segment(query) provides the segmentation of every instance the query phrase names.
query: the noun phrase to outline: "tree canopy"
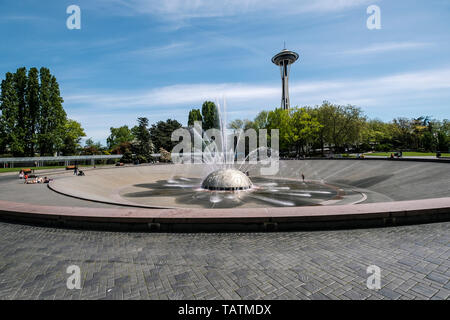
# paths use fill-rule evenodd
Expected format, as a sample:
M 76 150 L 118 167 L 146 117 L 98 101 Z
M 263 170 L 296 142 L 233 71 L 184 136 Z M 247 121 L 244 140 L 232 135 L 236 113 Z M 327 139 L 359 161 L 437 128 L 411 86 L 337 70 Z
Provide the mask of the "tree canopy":
M 151 154 L 154 153 L 155 149 L 148 126 L 150 121 L 145 117 L 138 117 L 138 125 L 133 127 L 131 130 L 136 139 L 135 145 L 136 153 L 139 157 L 139 161 L 144 162 L 149 162 L 152 158 Z
M 65 148 L 65 139 L 67 117 L 62 105 L 63 102 L 56 77 L 51 74 L 48 68 L 30 68 L 28 72 L 26 68 L 20 68 L 14 73 L 7 72 L 1 85 L 0 104 L 1 115 L 0 120 L 0 149 L 2 153 L 8 152 L 15 156 L 34 156 L 37 152 L 41 155 L 51 155 Z
M 207 130 L 213 128 L 218 128 L 220 127 L 220 123 L 218 109 L 215 103 L 209 101 L 205 101 L 202 106 L 202 129 L 206 131 Z
M 132 132 L 127 125 L 125 125 L 117 128 L 111 127 L 110 130 L 110 134 L 107 139 L 107 144 L 109 149 L 113 149 L 122 143 L 127 142 L 132 142 L 135 138 L 134 134 Z
M 200 109 L 193 109 L 189 112 L 188 121 L 188 126 L 194 126 L 194 122 L 197 121 L 198 121 L 202 122 L 203 118 L 202 115 L 200 111 Z
M 74 120 L 68 119 L 64 126 L 63 141 L 63 145 L 61 150 L 64 155 L 72 155 L 78 153 L 76 152 L 81 149 L 80 141 L 81 143 L 81 138 L 86 136 L 85 132 L 80 123 Z
M 288 111 L 281 109 L 260 112 L 253 121 L 236 119 L 227 126 L 233 129 L 280 129 L 280 152 L 285 155 L 307 155 L 313 153 L 320 153 L 324 154 L 326 149 L 332 152 L 344 152 L 350 150 L 357 152 L 375 151 L 412 150 L 434 152 L 438 151 L 448 152 L 450 145 L 450 129 L 449 120 L 439 121 L 426 116 L 411 119 L 405 118 L 397 118 L 388 123 L 377 119 L 367 119 L 360 108 L 350 105 L 342 106 L 324 101 L 322 105 L 314 107 L 292 108 Z
M 179 128 L 183 127 L 178 121 L 169 119 L 165 121 L 159 121 L 151 126 L 150 130 L 150 136 L 152 141 L 154 145 L 155 150 L 159 150 L 162 148 L 166 150 L 171 151 L 177 142 L 171 142 L 171 136 L 172 132 Z

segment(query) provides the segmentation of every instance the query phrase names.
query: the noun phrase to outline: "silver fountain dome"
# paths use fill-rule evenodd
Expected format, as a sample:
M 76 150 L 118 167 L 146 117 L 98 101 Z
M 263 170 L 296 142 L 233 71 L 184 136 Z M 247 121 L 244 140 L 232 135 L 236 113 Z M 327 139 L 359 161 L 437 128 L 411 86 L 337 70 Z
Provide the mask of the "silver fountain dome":
M 251 188 L 252 184 L 251 180 L 242 172 L 238 170 L 234 169 L 221 169 L 215 171 L 211 173 L 203 180 L 202 184 L 202 188 L 210 190 L 225 191 L 245 190 Z

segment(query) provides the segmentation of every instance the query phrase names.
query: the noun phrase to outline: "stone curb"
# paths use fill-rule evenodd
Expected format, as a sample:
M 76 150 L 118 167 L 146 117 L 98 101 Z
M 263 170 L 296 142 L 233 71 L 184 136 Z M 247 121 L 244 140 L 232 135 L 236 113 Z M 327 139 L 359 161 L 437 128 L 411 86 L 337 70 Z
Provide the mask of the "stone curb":
M 5 201 L 0 201 L 0 219 L 4 221 L 56 227 L 64 227 L 86 229 L 175 232 L 255 231 L 280 231 L 342 229 L 369 227 L 381 227 L 422 223 L 450 221 L 450 197 L 430 199 L 351 205 L 271 208 L 231 209 L 153 209 L 131 208 L 93 208 L 50 206 L 41 206 Z

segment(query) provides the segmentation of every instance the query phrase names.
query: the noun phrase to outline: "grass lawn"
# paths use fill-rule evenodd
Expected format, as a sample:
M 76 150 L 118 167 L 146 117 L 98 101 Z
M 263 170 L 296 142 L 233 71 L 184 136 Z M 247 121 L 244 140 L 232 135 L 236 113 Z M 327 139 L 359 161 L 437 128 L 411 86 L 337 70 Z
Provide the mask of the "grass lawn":
M 403 156 L 436 156 L 436 153 L 415 152 L 414 152 L 403 152 Z M 391 153 L 395 154 L 395 152 L 377 152 L 375 153 L 366 153 L 365 156 L 383 156 L 387 157 L 390 156 Z M 450 157 L 450 153 L 442 153 L 441 156 L 444 157 Z
M 66 167 L 64 166 L 51 166 L 33 167 L 29 167 L 25 166 L 23 167 L 17 166 L 19 167 L 9 168 L 0 168 L 0 173 L 13 172 L 17 172 L 18 174 L 20 170 L 23 169 L 27 168 L 38 171 L 39 170 L 45 170 L 58 169 L 62 169 Z M 79 165 L 78 167 L 80 168 L 87 167 L 92 167 L 92 165 Z M 103 166 L 105 166 L 102 164 L 97 164 L 96 167 Z M 107 164 L 110 165 L 112 164 Z

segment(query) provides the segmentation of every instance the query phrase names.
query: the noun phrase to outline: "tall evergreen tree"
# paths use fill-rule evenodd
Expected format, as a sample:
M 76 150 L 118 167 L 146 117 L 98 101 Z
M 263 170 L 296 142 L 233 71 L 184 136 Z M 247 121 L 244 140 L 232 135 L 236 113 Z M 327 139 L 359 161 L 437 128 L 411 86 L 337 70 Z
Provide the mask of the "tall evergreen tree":
M 193 109 L 189 112 L 188 121 L 188 126 L 192 127 L 193 126 L 195 121 L 202 121 L 202 115 L 199 109 Z
M 136 138 L 137 142 L 137 154 L 143 156 L 149 162 L 151 155 L 154 151 L 154 147 L 153 143 L 151 139 L 150 132 L 148 128 L 149 123 L 148 118 L 144 117 L 138 117 L 138 125 L 132 129 Z
M 6 153 L 6 147 L 9 146 L 10 152 L 14 155 L 19 155 L 23 154 L 23 146 L 20 142 L 20 138 L 17 135 L 18 103 L 17 95 L 15 85 L 14 74 L 8 72 L 5 79 L 1 84 L 0 107 L 1 112 L 0 121 L 0 153 Z
M 67 116 L 62 104 L 64 100 L 61 96 L 59 86 L 55 76 L 51 76 L 50 85 L 50 105 L 51 107 L 49 117 L 47 118 L 50 136 L 50 139 L 48 143 L 45 151 L 53 153 L 56 151 L 60 150 L 64 143 L 64 137 L 65 125 L 67 121 Z M 46 121 L 43 118 L 42 121 Z
M 8 146 L 10 152 L 15 156 L 34 156 L 35 152 L 39 151 L 40 155 L 52 155 L 57 151 L 64 149 L 64 153 L 73 153 L 78 144 L 73 137 L 67 138 L 67 116 L 62 106 L 63 100 L 60 94 L 59 86 L 55 76 L 51 75 L 50 70 L 42 67 L 39 71 L 35 68 L 31 68 L 27 73 L 27 69 L 24 67 L 17 69 L 16 73 L 6 73 L 6 79 L 2 81 L 0 101 L 0 136 L 0 153 L 5 153 Z
M 203 119 L 202 124 L 202 128 L 203 130 L 207 130 L 211 128 L 219 128 L 220 126 L 219 116 L 217 107 L 214 103 L 209 101 L 205 101 L 202 106 L 202 117 Z
M 35 152 L 35 147 L 37 142 L 37 138 L 36 131 L 39 118 L 39 113 L 40 109 L 39 102 L 39 71 L 35 68 L 31 68 L 28 73 L 27 85 L 25 97 L 27 106 L 25 116 L 25 144 L 25 151 L 28 156 L 34 156 Z
M 179 128 L 183 126 L 176 120 L 169 119 L 165 121 L 159 121 L 155 124 L 153 124 L 149 130 L 151 139 L 154 144 L 155 150 L 159 150 L 161 148 L 171 151 L 178 142 L 172 142 L 171 139 L 172 132 Z
M 17 141 L 16 152 L 12 154 L 16 156 L 21 156 L 25 155 L 26 149 L 26 142 L 25 138 L 26 134 L 26 130 L 27 104 L 26 100 L 27 82 L 27 69 L 24 67 L 21 68 L 17 69 L 16 73 L 14 74 L 18 108 L 17 117 L 17 125 L 15 129 L 15 134 Z
M 50 89 L 51 75 L 49 69 L 45 68 L 40 68 L 40 86 L 39 91 L 40 105 L 40 109 L 38 125 L 38 131 L 37 140 L 39 148 L 40 155 L 47 155 L 51 152 L 50 148 L 51 134 L 51 127 L 50 129 L 51 122 L 49 121 L 51 116 L 51 87 Z

